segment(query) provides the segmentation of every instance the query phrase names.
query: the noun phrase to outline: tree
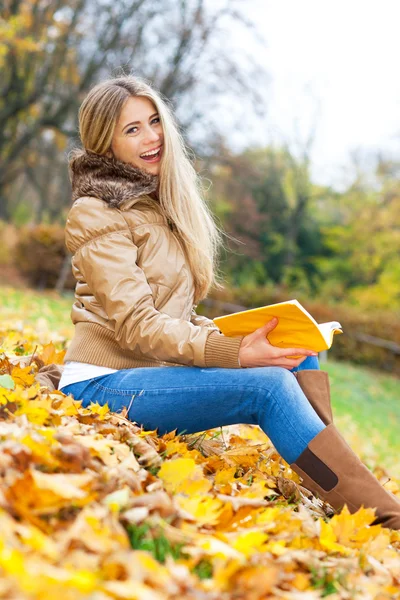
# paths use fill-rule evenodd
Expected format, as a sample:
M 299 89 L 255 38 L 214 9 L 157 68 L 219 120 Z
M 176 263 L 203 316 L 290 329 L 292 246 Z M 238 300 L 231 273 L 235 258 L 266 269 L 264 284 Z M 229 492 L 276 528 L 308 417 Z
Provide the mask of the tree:
M 400 241 L 400 187 L 399 182 L 400 162 L 377 156 L 372 174 L 361 170 L 358 163 L 354 180 L 343 194 L 333 200 L 335 207 L 335 219 L 324 226 L 324 236 L 333 256 L 328 260 L 319 260 L 319 266 L 327 282 L 324 287 L 327 292 L 335 286 L 337 295 L 336 299 L 345 299 L 366 309 L 378 308 L 395 310 L 400 308 L 400 289 L 399 285 L 400 271 L 399 263 Z
M 36 176 L 35 170 L 54 166 L 50 157 L 45 167 L 38 157 L 39 139 L 50 131 L 57 137 L 58 146 L 76 142 L 76 120 L 78 106 L 89 88 L 101 78 L 131 71 L 152 81 L 173 103 L 183 124 L 187 126 L 187 133 L 199 148 L 207 149 L 207 135 L 200 134 L 199 129 L 211 133 L 210 124 L 216 116 L 206 106 L 209 99 L 227 94 L 227 87 L 254 105 L 259 103 L 263 71 L 253 58 L 241 52 L 242 61 L 237 61 L 227 34 L 231 27 L 252 27 L 238 9 L 239 0 L 224 0 L 212 6 L 201 0 L 120 0 L 117 4 L 111 0 L 8 0 L 1 3 L 0 36 L 0 65 L 2 72 L 0 111 L 0 218 L 8 218 L 14 205 L 9 201 L 11 185 L 22 172 L 42 197 L 51 196 L 38 181 L 47 177 Z M 45 210 L 47 202 L 42 199 L 39 215 Z M 63 190 L 64 202 L 69 198 L 68 190 Z M 257 75 L 258 87 L 252 83 Z M 62 151 L 54 144 L 53 151 Z
M 319 226 L 312 212 L 313 203 L 320 192 L 310 181 L 307 166 L 285 148 L 250 149 L 240 154 L 234 155 L 221 146 L 218 155 L 218 163 L 212 170 L 214 184 L 211 193 L 214 211 L 222 222 L 224 227 L 233 239 L 229 243 L 231 252 L 223 261 L 223 266 L 236 285 L 250 279 L 257 284 L 271 283 L 316 290 L 318 283 L 318 270 L 314 261 L 320 253 L 325 251 Z

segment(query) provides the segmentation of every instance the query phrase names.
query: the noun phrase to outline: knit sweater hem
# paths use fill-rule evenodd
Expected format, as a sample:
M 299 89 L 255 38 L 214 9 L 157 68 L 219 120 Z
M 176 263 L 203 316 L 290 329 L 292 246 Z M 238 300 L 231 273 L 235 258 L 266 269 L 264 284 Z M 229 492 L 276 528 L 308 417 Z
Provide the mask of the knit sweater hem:
M 96 323 L 78 322 L 75 326 L 75 334 L 65 355 L 64 362 L 71 361 L 82 362 L 114 369 L 125 369 L 147 367 L 174 366 L 180 367 L 185 365 L 179 363 L 139 358 L 134 357 L 130 352 L 122 348 L 115 340 L 114 332 Z M 240 368 L 238 357 L 240 345 L 243 338 L 232 338 L 226 337 L 216 331 L 211 330 L 205 345 L 204 363 L 206 367 L 235 368 Z
M 64 362 L 70 361 L 83 362 L 119 370 L 124 369 L 147 367 L 174 366 L 185 366 L 177 363 L 147 359 L 136 358 L 128 351 L 122 348 L 115 340 L 114 332 L 96 323 L 80 322 L 75 324 L 75 334 L 64 358 Z

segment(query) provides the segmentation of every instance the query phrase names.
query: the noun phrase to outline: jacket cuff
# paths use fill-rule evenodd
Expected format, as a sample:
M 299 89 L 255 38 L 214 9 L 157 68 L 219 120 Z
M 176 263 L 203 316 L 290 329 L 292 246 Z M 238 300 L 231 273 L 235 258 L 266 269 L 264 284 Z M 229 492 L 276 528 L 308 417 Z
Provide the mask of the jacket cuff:
M 241 368 L 239 361 L 239 349 L 244 336 L 238 337 L 227 337 L 217 331 L 211 331 L 207 339 L 205 347 L 205 361 L 206 367 L 235 368 Z

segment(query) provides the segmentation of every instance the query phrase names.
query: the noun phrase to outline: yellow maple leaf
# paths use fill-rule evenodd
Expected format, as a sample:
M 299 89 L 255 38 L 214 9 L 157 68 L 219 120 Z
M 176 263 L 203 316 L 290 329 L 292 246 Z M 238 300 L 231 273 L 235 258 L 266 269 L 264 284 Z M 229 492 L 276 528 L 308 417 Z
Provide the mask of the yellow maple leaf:
M 342 545 L 337 542 L 337 538 L 330 521 L 328 524 L 320 518 L 320 535 L 319 540 L 321 545 L 323 549 L 328 550 L 333 552 L 337 552 L 344 555 L 348 555 L 351 554 L 351 550 Z
M 217 471 L 214 478 L 215 484 L 223 485 L 224 484 L 231 484 L 237 469 L 235 468 L 237 467 L 231 467 L 229 468 L 224 468 Z
M 144 430 L 137 433 L 140 437 L 145 437 L 149 435 L 152 436 L 156 436 L 157 429 L 153 430 L 144 431 L 146 430 Z
M 50 527 L 40 519 L 40 515 L 45 514 L 56 513 L 61 509 L 71 506 L 72 500 L 74 505 L 83 507 L 97 498 L 97 493 L 89 490 L 93 478 L 91 474 L 75 475 L 67 475 L 55 473 L 49 474 L 40 472 L 34 469 L 28 469 L 4 491 L 4 495 L 15 513 L 28 522 L 32 523 L 42 529 Z
M 346 504 L 340 514 L 335 515 L 331 520 L 331 526 L 339 543 L 352 548 L 360 548 L 369 540 L 381 534 L 382 528 L 379 524 L 371 527 L 370 525 L 376 517 L 374 509 L 370 508 L 361 508 L 356 512 L 351 515 Z
M 277 506 L 270 506 L 264 508 L 260 510 L 259 514 L 257 514 L 256 521 L 258 525 L 274 523 L 279 516 L 281 509 Z
M 183 496 L 176 496 L 176 500 L 182 509 L 186 511 L 196 518 L 199 525 L 215 525 L 218 521 L 224 506 L 221 500 L 208 496 L 187 497 Z
M 278 557 L 284 554 L 289 550 L 286 546 L 286 541 L 284 540 L 277 540 L 275 541 L 271 541 L 266 544 L 263 550 L 265 552 L 270 552 L 274 555 Z
M 202 468 L 191 458 L 176 458 L 164 462 L 156 475 L 162 480 L 167 491 L 171 493 L 176 493 L 179 491 L 184 491 L 185 484 L 187 484 L 189 479 L 204 479 Z
M 168 440 L 166 443 L 166 456 L 170 456 L 174 454 L 179 454 L 183 455 L 188 452 L 187 444 L 183 442 L 180 442 L 178 438 L 174 438 L 173 440 Z
M 65 354 L 67 350 L 57 351 L 52 341 L 43 347 L 42 351 L 39 355 L 39 358 L 43 361 L 45 365 L 54 364 L 63 364 Z
M 268 539 L 268 534 L 261 531 L 249 531 L 247 532 L 241 533 L 237 536 L 232 545 L 237 550 L 243 553 L 247 557 L 248 557 L 257 552 L 265 552 L 265 543 Z
M 258 441 L 263 443 L 268 446 L 270 443 L 269 439 L 262 429 L 258 426 L 255 426 L 247 424 L 240 424 L 239 426 L 240 436 L 241 438 L 254 441 Z
M 296 536 L 291 540 L 290 545 L 291 549 L 314 549 L 316 545 L 314 539 L 303 534 Z
M 240 490 L 239 494 L 241 497 L 252 498 L 262 500 L 267 496 L 273 493 L 270 488 L 268 480 L 255 478 L 252 483 L 251 486 L 247 486 Z
M 103 420 L 105 416 L 109 414 L 110 412 L 107 402 L 103 405 L 99 405 L 98 403 L 92 403 L 87 407 L 90 412 L 98 415 L 100 420 Z
M 241 506 L 234 510 L 230 501 L 226 501 L 225 507 L 220 516 L 217 526 L 218 530 L 229 531 L 235 531 L 239 528 L 253 526 L 256 513 L 253 506 Z M 228 506 L 230 510 L 227 510 Z
M 62 410 L 64 416 L 74 416 L 78 415 L 78 410 L 81 406 L 82 402 L 81 400 L 76 400 L 71 396 L 65 396 L 62 392 L 56 391 L 54 393 L 47 395 L 53 399 L 53 406 L 58 410 Z
M 49 419 L 51 414 L 52 406 L 52 400 L 44 397 L 44 398 L 33 400 L 35 401 L 21 399 L 19 408 L 15 411 L 15 415 L 25 415 L 27 419 L 31 422 L 41 426 L 45 424 Z
M 28 387 L 34 384 L 35 380 L 35 376 L 30 373 L 31 369 L 31 366 L 23 367 L 16 366 L 12 368 L 11 376 L 15 383 L 24 387 Z
M 259 450 L 255 447 L 249 446 L 246 447 L 238 445 L 230 448 L 230 449 L 224 452 L 223 456 L 227 463 L 232 466 L 235 465 L 239 465 L 244 467 L 248 466 L 250 467 L 255 465 L 255 463 L 259 460 L 260 456 Z
M 201 478 L 193 480 L 189 480 L 181 484 L 177 489 L 177 493 L 183 493 L 188 496 L 192 496 L 198 494 L 205 494 L 211 490 L 212 486 L 212 482 L 205 477 L 201 477 Z

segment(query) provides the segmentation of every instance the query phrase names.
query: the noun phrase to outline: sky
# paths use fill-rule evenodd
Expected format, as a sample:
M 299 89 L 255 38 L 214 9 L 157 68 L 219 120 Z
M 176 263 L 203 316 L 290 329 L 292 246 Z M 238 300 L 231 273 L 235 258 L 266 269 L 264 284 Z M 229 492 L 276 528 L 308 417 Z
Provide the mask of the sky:
M 254 20 L 266 43 L 261 59 L 271 78 L 266 98 L 267 114 L 265 126 L 256 128 L 252 135 L 252 141 L 262 144 L 282 138 L 293 140 L 306 140 L 314 124 L 315 136 L 311 154 L 313 178 L 315 182 L 340 188 L 348 179 L 351 152 L 356 149 L 362 152 L 385 150 L 400 155 L 400 0 L 254 0 L 246 6 L 247 15 Z

